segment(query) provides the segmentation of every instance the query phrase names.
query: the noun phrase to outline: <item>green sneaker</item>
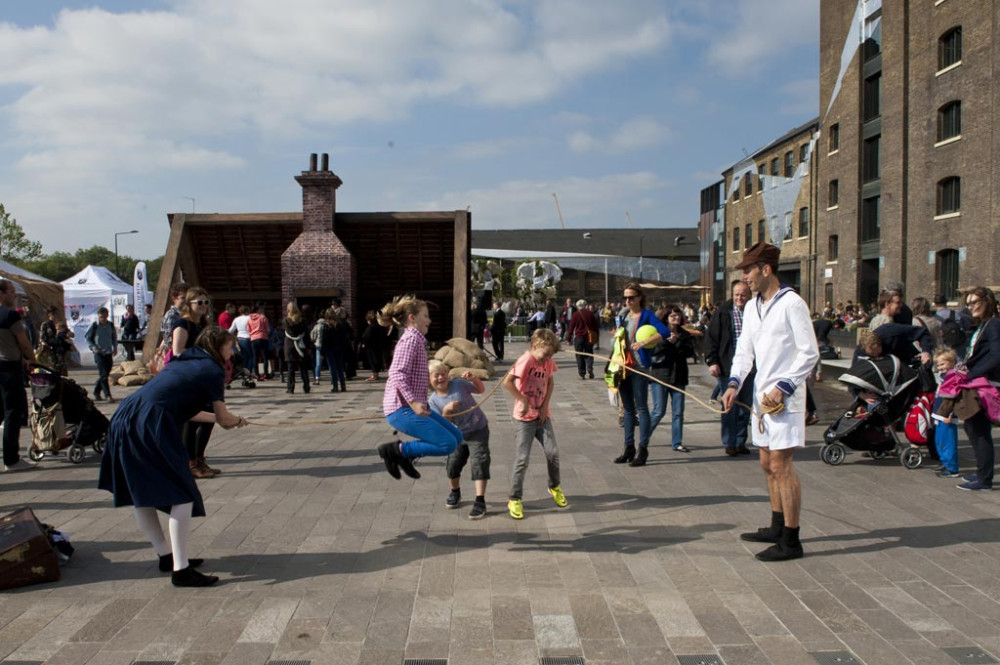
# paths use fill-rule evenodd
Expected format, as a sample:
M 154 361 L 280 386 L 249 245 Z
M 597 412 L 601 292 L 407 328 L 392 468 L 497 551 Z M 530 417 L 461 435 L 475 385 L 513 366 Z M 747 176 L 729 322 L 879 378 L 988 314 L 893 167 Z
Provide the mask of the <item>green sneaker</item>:
M 510 516 L 514 519 L 519 520 L 524 518 L 523 512 L 522 501 L 518 499 L 510 499 L 508 502 L 508 508 Z
M 560 487 L 558 486 L 553 488 L 549 488 L 549 492 L 552 496 L 555 502 L 558 507 L 565 507 L 569 504 Z

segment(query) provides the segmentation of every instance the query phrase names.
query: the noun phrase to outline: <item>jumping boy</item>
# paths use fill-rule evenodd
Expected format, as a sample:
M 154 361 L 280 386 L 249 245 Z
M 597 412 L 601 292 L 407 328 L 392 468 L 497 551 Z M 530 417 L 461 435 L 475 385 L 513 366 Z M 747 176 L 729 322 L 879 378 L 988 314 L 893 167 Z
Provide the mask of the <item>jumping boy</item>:
M 543 328 L 532 333 L 530 348 L 517 360 L 509 374 L 503 379 L 503 386 L 515 401 L 513 412 L 516 450 L 508 506 L 510 516 L 518 520 L 523 518 L 522 494 L 524 477 L 527 470 L 533 440 L 538 440 L 546 456 L 549 479 L 549 491 L 558 507 L 566 507 L 568 503 L 560 487 L 559 453 L 550 418 L 549 404 L 552 396 L 556 366 L 551 357 L 560 349 L 559 339 L 553 331 Z
M 475 485 L 476 497 L 469 515 L 469 519 L 478 520 L 486 515 L 485 491 L 490 475 L 489 427 L 485 413 L 478 406 L 472 395 L 481 394 L 485 391 L 482 381 L 468 370 L 461 377 L 449 380 L 449 367 L 438 360 L 431 360 L 428 366 L 430 384 L 433 391 L 428 400 L 431 410 L 443 416 L 455 424 L 461 431 L 463 439 L 454 452 L 447 457 L 445 468 L 452 488 L 445 505 L 450 509 L 456 509 L 461 501 L 461 472 L 471 458 L 471 475 Z

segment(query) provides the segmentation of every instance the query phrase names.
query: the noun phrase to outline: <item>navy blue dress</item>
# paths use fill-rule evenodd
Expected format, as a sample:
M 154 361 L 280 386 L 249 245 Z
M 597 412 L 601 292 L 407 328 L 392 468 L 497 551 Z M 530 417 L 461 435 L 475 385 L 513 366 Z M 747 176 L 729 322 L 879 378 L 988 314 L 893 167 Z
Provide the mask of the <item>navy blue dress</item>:
M 174 359 L 148 383 L 123 400 L 111 419 L 101 467 L 98 487 L 112 493 L 115 506 L 155 507 L 166 512 L 174 505 L 193 502 L 192 517 L 205 516 L 203 500 L 189 468 L 189 458 L 181 437 L 181 426 L 211 403 L 224 400 L 224 370 L 208 353 L 199 347 L 192 347 Z

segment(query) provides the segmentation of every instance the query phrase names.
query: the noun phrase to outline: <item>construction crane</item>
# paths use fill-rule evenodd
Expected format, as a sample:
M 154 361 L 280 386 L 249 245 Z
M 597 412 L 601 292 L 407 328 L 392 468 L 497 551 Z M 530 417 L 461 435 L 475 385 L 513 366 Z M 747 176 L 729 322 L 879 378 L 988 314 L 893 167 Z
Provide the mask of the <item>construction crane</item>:
M 556 193 L 552 193 L 553 199 L 554 199 L 558 217 L 561 228 L 563 231 L 566 228 L 564 222 Z

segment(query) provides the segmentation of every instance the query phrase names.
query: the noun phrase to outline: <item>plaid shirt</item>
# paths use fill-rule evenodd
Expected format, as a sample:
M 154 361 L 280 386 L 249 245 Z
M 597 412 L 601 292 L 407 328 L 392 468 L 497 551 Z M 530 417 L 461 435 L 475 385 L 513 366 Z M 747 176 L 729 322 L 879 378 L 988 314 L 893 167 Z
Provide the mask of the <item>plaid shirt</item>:
M 742 331 L 743 319 L 743 311 L 734 305 L 733 310 L 733 332 L 734 336 L 733 341 L 734 350 Z
M 386 417 L 411 402 L 421 402 L 426 403 L 429 386 L 428 361 L 426 350 L 426 338 L 412 325 L 405 329 L 395 347 L 383 398 L 383 412 Z

